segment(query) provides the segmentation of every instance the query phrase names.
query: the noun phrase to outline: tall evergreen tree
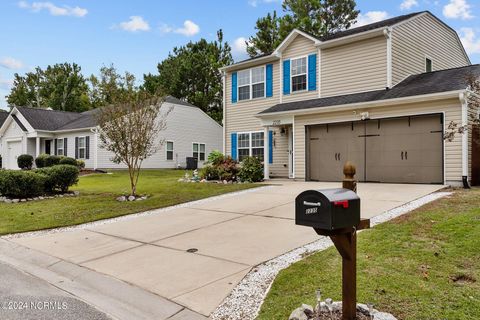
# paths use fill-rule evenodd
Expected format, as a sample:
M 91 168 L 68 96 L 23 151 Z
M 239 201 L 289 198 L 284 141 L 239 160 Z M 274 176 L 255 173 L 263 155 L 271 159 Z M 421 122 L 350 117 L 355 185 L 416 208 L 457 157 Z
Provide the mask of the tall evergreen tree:
M 171 95 L 177 98 L 185 100 L 199 107 L 217 121 L 220 122 L 222 118 L 222 99 L 223 95 L 222 86 L 222 76 L 219 70 L 223 66 L 231 64 L 233 61 L 229 44 L 223 41 L 223 33 L 221 29 L 217 33 L 217 40 L 210 42 L 204 39 L 194 42 L 189 42 L 186 46 L 175 47 L 166 59 L 158 64 L 158 75 L 148 74 L 144 75 L 144 82 L 141 88 L 153 94 L 160 90 L 164 94 Z
M 356 4 L 355 0 L 284 0 L 281 6 L 286 15 L 274 20 L 276 13 L 272 15 L 269 14 L 265 17 L 258 19 L 256 25 L 256 34 L 250 38 L 247 44 L 247 51 L 252 58 L 258 55 L 271 53 L 285 38 L 293 29 L 297 28 L 320 38 L 331 34 L 338 31 L 350 28 L 352 24 L 356 22 L 359 12 L 356 8 Z

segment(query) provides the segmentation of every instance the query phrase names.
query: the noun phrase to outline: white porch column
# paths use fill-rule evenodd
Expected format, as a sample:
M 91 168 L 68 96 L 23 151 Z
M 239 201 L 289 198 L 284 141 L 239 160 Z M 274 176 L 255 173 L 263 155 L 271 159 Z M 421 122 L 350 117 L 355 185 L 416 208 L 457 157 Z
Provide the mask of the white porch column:
M 469 155 L 470 149 L 469 151 L 468 135 L 469 137 L 468 128 L 468 104 L 467 97 L 462 92 L 460 95 L 460 99 L 462 103 L 462 126 L 467 129 L 463 132 L 462 137 L 462 177 L 464 181 L 468 181 L 469 169 Z
M 264 128 L 264 179 L 267 180 L 269 179 L 269 151 L 270 153 L 269 146 L 269 127 L 267 126 L 265 127 Z
M 36 156 L 37 158 L 40 154 L 40 137 L 37 136 L 36 139 Z

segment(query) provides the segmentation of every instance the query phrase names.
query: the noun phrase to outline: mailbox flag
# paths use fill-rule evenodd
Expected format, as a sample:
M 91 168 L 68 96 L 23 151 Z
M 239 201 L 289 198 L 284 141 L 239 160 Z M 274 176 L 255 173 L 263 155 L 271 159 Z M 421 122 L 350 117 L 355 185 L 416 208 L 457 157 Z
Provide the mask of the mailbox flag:
M 231 156 L 233 160 L 237 160 L 237 133 L 231 133 Z

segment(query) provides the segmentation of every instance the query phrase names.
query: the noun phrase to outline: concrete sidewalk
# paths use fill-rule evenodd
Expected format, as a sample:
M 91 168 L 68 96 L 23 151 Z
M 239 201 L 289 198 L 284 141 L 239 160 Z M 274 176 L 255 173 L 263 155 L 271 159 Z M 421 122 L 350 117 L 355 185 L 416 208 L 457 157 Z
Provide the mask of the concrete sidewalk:
M 81 268 L 87 268 L 126 282 L 207 316 L 215 309 L 241 279 L 256 265 L 318 239 L 314 231 L 294 224 L 294 200 L 297 194 L 304 190 L 340 187 L 340 183 L 295 182 L 291 181 L 273 181 L 274 186 L 192 204 L 187 207 L 154 213 L 150 215 L 74 231 L 11 239 L 15 243 L 45 253 Z M 359 184 L 358 190 L 362 203 L 362 215 L 369 218 L 440 189 L 443 186 L 425 185 Z

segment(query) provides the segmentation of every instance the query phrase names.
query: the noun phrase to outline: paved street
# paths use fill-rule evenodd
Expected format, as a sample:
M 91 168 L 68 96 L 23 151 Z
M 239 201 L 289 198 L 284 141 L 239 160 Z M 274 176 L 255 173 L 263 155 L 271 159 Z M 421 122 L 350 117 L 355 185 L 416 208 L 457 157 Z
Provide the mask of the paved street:
M 294 200 L 297 194 L 307 189 L 318 189 L 340 187 L 340 183 L 273 181 L 277 185 L 240 194 L 194 204 L 187 207 L 154 213 L 150 215 L 101 225 L 80 230 L 13 239 L 15 243 L 42 252 L 80 267 L 84 267 L 132 284 L 206 316 L 214 310 L 244 276 L 256 265 L 318 239 L 317 235 L 310 229 L 294 225 Z M 369 218 L 435 191 L 443 187 L 436 185 L 413 185 L 359 184 L 358 191 L 362 202 L 362 216 Z
M 81 319 L 88 320 L 107 320 L 111 318 L 93 307 L 75 298 L 71 295 L 51 285 L 47 282 L 15 269 L 5 263 L 0 263 L 0 319 L 17 320 L 77 320 L 81 314 Z

